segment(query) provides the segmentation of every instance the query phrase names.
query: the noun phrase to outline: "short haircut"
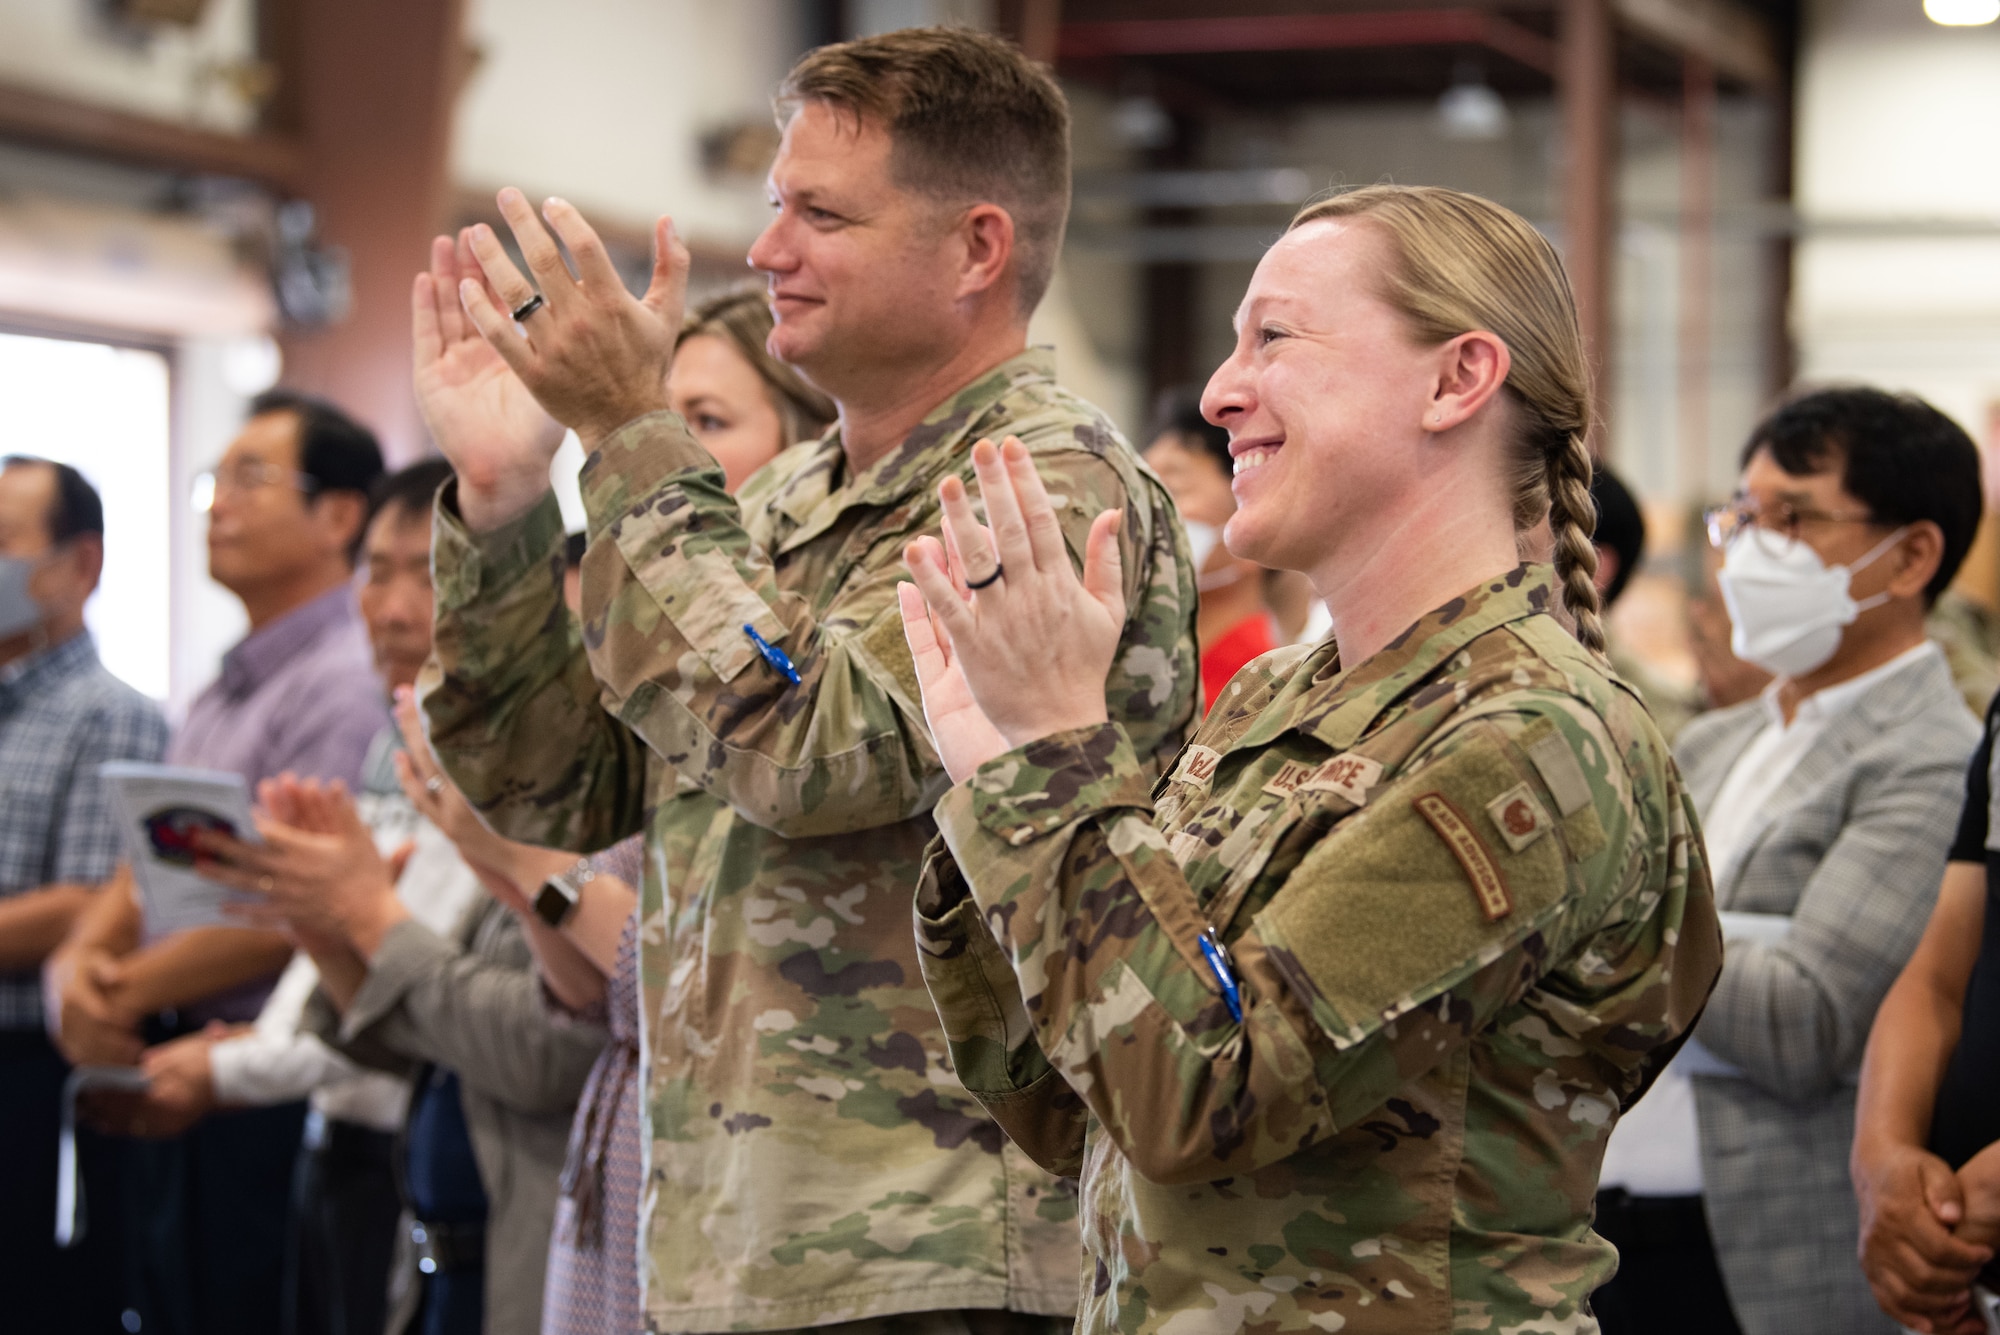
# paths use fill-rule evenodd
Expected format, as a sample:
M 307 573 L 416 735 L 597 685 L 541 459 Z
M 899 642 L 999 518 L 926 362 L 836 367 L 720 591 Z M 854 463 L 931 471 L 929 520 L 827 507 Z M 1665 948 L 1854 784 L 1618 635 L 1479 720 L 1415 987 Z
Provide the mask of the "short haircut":
M 1939 568 L 1925 589 L 1926 604 L 1934 603 L 1956 574 L 1974 538 L 1984 509 L 1979 452 L 1969 435 L 1950 418 L 1917 396 L 1858 386 L 1817 390 L 1788 402 L 1754 428 L 1740 458 L 1745 468 L 1759 451 L 1767 451 L 1781 470 L 1796 477 L 1839 470 L 1842 487 L 1863 504 L 1879 523 L 1894 527 L 1927 520 L 1938 525 L 1944 538 Z
M 0 468 L 20 466 L 46 467 L 52 471 L 55 482 L 55 495 L 46 517 L 49 539 L 52 545 L 58 545 L 75 537 L 88 534 L 102 539 L 104 530 L 102 498 L 92 484 L 70 465 L 33 455 L 15 454 L 0 458 Z
M 442 457 L 432 456 L 379 478 L 371 490 L 368 527 L 385 512 L 396 511 L 405 519 L 428 517 L 435 496 L 444 483 L 455 475 L 451 464 Z
M 1615 473 L 1600 463 L 1594 469 L 1590 490 L 1597 517 L 1592 541 L 1598 546 L 1610 549 L 1617 557 L 1618 569 L 1603 595 L 1606 608 L 1615 603 L 1642 561 L 1645 542 L 1645 528 L 1642 514 L 1632 494 Z
M 1163 391 L 1155 409 L 1151 440 L 1166 435 L 1174 436 L 1189 450 L 1210 455 L 1228 475 L 1233 469 L 1233 461 L 1229 451 L 1228 429 L 1211 424 L 1203 415 L 1200 407 L 1201 389 L 1193 386 L 1181 386 Z
M 384 471 L 383 456 L 375 434 L 328 401 L 283 389 L 266 391 L 252 400 L 247 416 L 251 418 L 284 411 L 295 415 L 299 423 L 299 470 L 316 483 L 315 496 L 335 491 L 354 491 L 366 498 Z M 366 528 L 364 522 L 347 552 L 350 564 L 357 558 Z
M 1008 211 L 1016 230 L 1015 266 L 1022 314 L 1034 311 L 1048 288 L 1062 242 L 1070 200 L 1070 116 L 1066 100 L 1051 71 L 1002 38 L 960 27 L 908 28 L 809 51 L 789 72 L 776 97 L 779 117 L 787 121 L 801 103 L 815 101 L 884 127 L 892 139 L 891 170 L 897 185 L 955 207 L 990 202 Z

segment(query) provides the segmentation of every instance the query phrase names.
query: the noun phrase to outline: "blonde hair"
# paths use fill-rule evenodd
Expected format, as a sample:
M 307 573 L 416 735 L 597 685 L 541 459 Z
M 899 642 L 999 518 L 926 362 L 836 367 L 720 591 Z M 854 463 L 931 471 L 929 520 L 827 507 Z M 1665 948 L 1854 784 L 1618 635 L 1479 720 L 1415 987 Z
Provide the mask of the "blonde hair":
M 775 324 L 760 285 L 741 283 L 696 305 L 687 313 L 675 347 L 701 334 L 724 339 L 756 370 L 781 421 L 782 448 L 822 435 L 838 414 L 831 398 L 805 380 L 796 369 L 772 355 L 765 344 Z
M 1600 654 L 1606 648 L 1596 585 L 1595 508 L 1589 491 L 1593 464 L 1585 441 L 1592 415 L 1589 376 L 1574 296 L 1554 246 L 1518 215 L 1483 198 L 1443 188 L 1379 185 L 1345 192 L 1307 205 L 1293 218 L 1290 231 L 1319 220 L 1363 218 L 1389 241 L 1394 260 L 1383 276 L 1383 298 L 1406 319 L 1416 339 L 1437 344 L 1474 330 L 1490 331 L 1505 343 L 1512 357 L 1504 389 L 1517 411 L 1512 507 L 1517 534 L 1532 529 L 1547 515 L 1554 540 L 1554 561 L 1564 605 L 1583 644 Z

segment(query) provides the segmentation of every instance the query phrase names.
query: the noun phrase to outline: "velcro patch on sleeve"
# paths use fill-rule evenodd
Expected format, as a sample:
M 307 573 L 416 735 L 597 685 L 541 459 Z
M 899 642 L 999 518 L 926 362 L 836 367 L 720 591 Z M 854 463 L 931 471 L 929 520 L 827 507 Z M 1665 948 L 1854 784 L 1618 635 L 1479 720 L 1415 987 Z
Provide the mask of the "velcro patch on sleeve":
M 1560 815 L 1568 817 L 1592 802 L 1592 789 L 1574 752 L 1560 732 L 1550 732 L 1527 747 L 1528 758 L 1542 777 L 1557 805 Z
M 1479 909 L 1488 922 L 1498 921 L 1513 912 L 1513 898 L 1498 860 L 1456 806 L 1440 792 L 1429 792 L 1415 796 L 1412 805 L 1442 840 L 1463 869 L 1472 886 Z
M 1534 795 L 1527 783 L 1523 782 L 1487 803 L 1486 810 L 1495 827 L 1511 849 L 1519 853 L 1548 831 L 1552 823 L 1541 803 Z
M 1222 757 L 1219 752 L 1199 745 L 1191 745 L 1186 747 L 1172 775 L 1173 780 L 1206 790 L 1211 784 Z

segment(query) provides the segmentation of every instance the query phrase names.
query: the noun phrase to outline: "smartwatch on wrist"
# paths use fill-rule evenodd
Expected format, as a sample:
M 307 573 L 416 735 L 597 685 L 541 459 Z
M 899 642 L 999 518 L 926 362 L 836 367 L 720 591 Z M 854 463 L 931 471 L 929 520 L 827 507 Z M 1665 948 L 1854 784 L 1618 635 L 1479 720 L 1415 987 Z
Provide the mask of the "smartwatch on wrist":
M 533 905 L 537 917 L 552 928 L 560 929 L 573 914 L 579 901 L 582 887 L 596 877 L 588 858 L 584 858 L 565 871 L 557 874 L 544 881 L 534 900 Z

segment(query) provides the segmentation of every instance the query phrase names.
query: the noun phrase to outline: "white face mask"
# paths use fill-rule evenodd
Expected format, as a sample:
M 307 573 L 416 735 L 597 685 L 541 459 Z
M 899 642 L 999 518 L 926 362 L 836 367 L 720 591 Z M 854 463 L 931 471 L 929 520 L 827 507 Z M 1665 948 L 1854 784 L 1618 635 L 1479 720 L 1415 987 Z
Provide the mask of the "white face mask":
M 1729 543 L 1718 579 L 1732 624 L 1731 648 L 1737 657 L 1780 676 L 1796 677 L 1813 671 L 1828 661 L 1839 647 L 1843 630 L 1864 611 L 1889 601 L 1886 591 L 1857 603 L 1850 593 L 1851 575 L 1875 561 L 1909 530 L 1900 527 L 1851 566 L 1826 566 L 1811 546 L 1795 540 L 1781 556 L 1772 555 L 1754 533 L 1744 530 Z
M 43 563 L 42 558 L 0 557 L 0 637 L 10 637 L 39 625 L 45 614 L 44 610 L 35 600 L 29 590 L 30 580 Z
M 1189 542 L 1194 570 L 1198 576 L 1221 541 L 1221 529 L 1217 526 L 1197 521 L 1184 521 L 1184 526 Z
M 1246 572 L 1238 563 L 1231 563 L 1220 570 L 1212 571 L 1204 570 L 1210 558 L 1223 543 L 1221 527 L 1196 521 L 1183 521 L 1188 535 L 1198 591 L 1205 592 L 1231 585 L 1243 578 Z

